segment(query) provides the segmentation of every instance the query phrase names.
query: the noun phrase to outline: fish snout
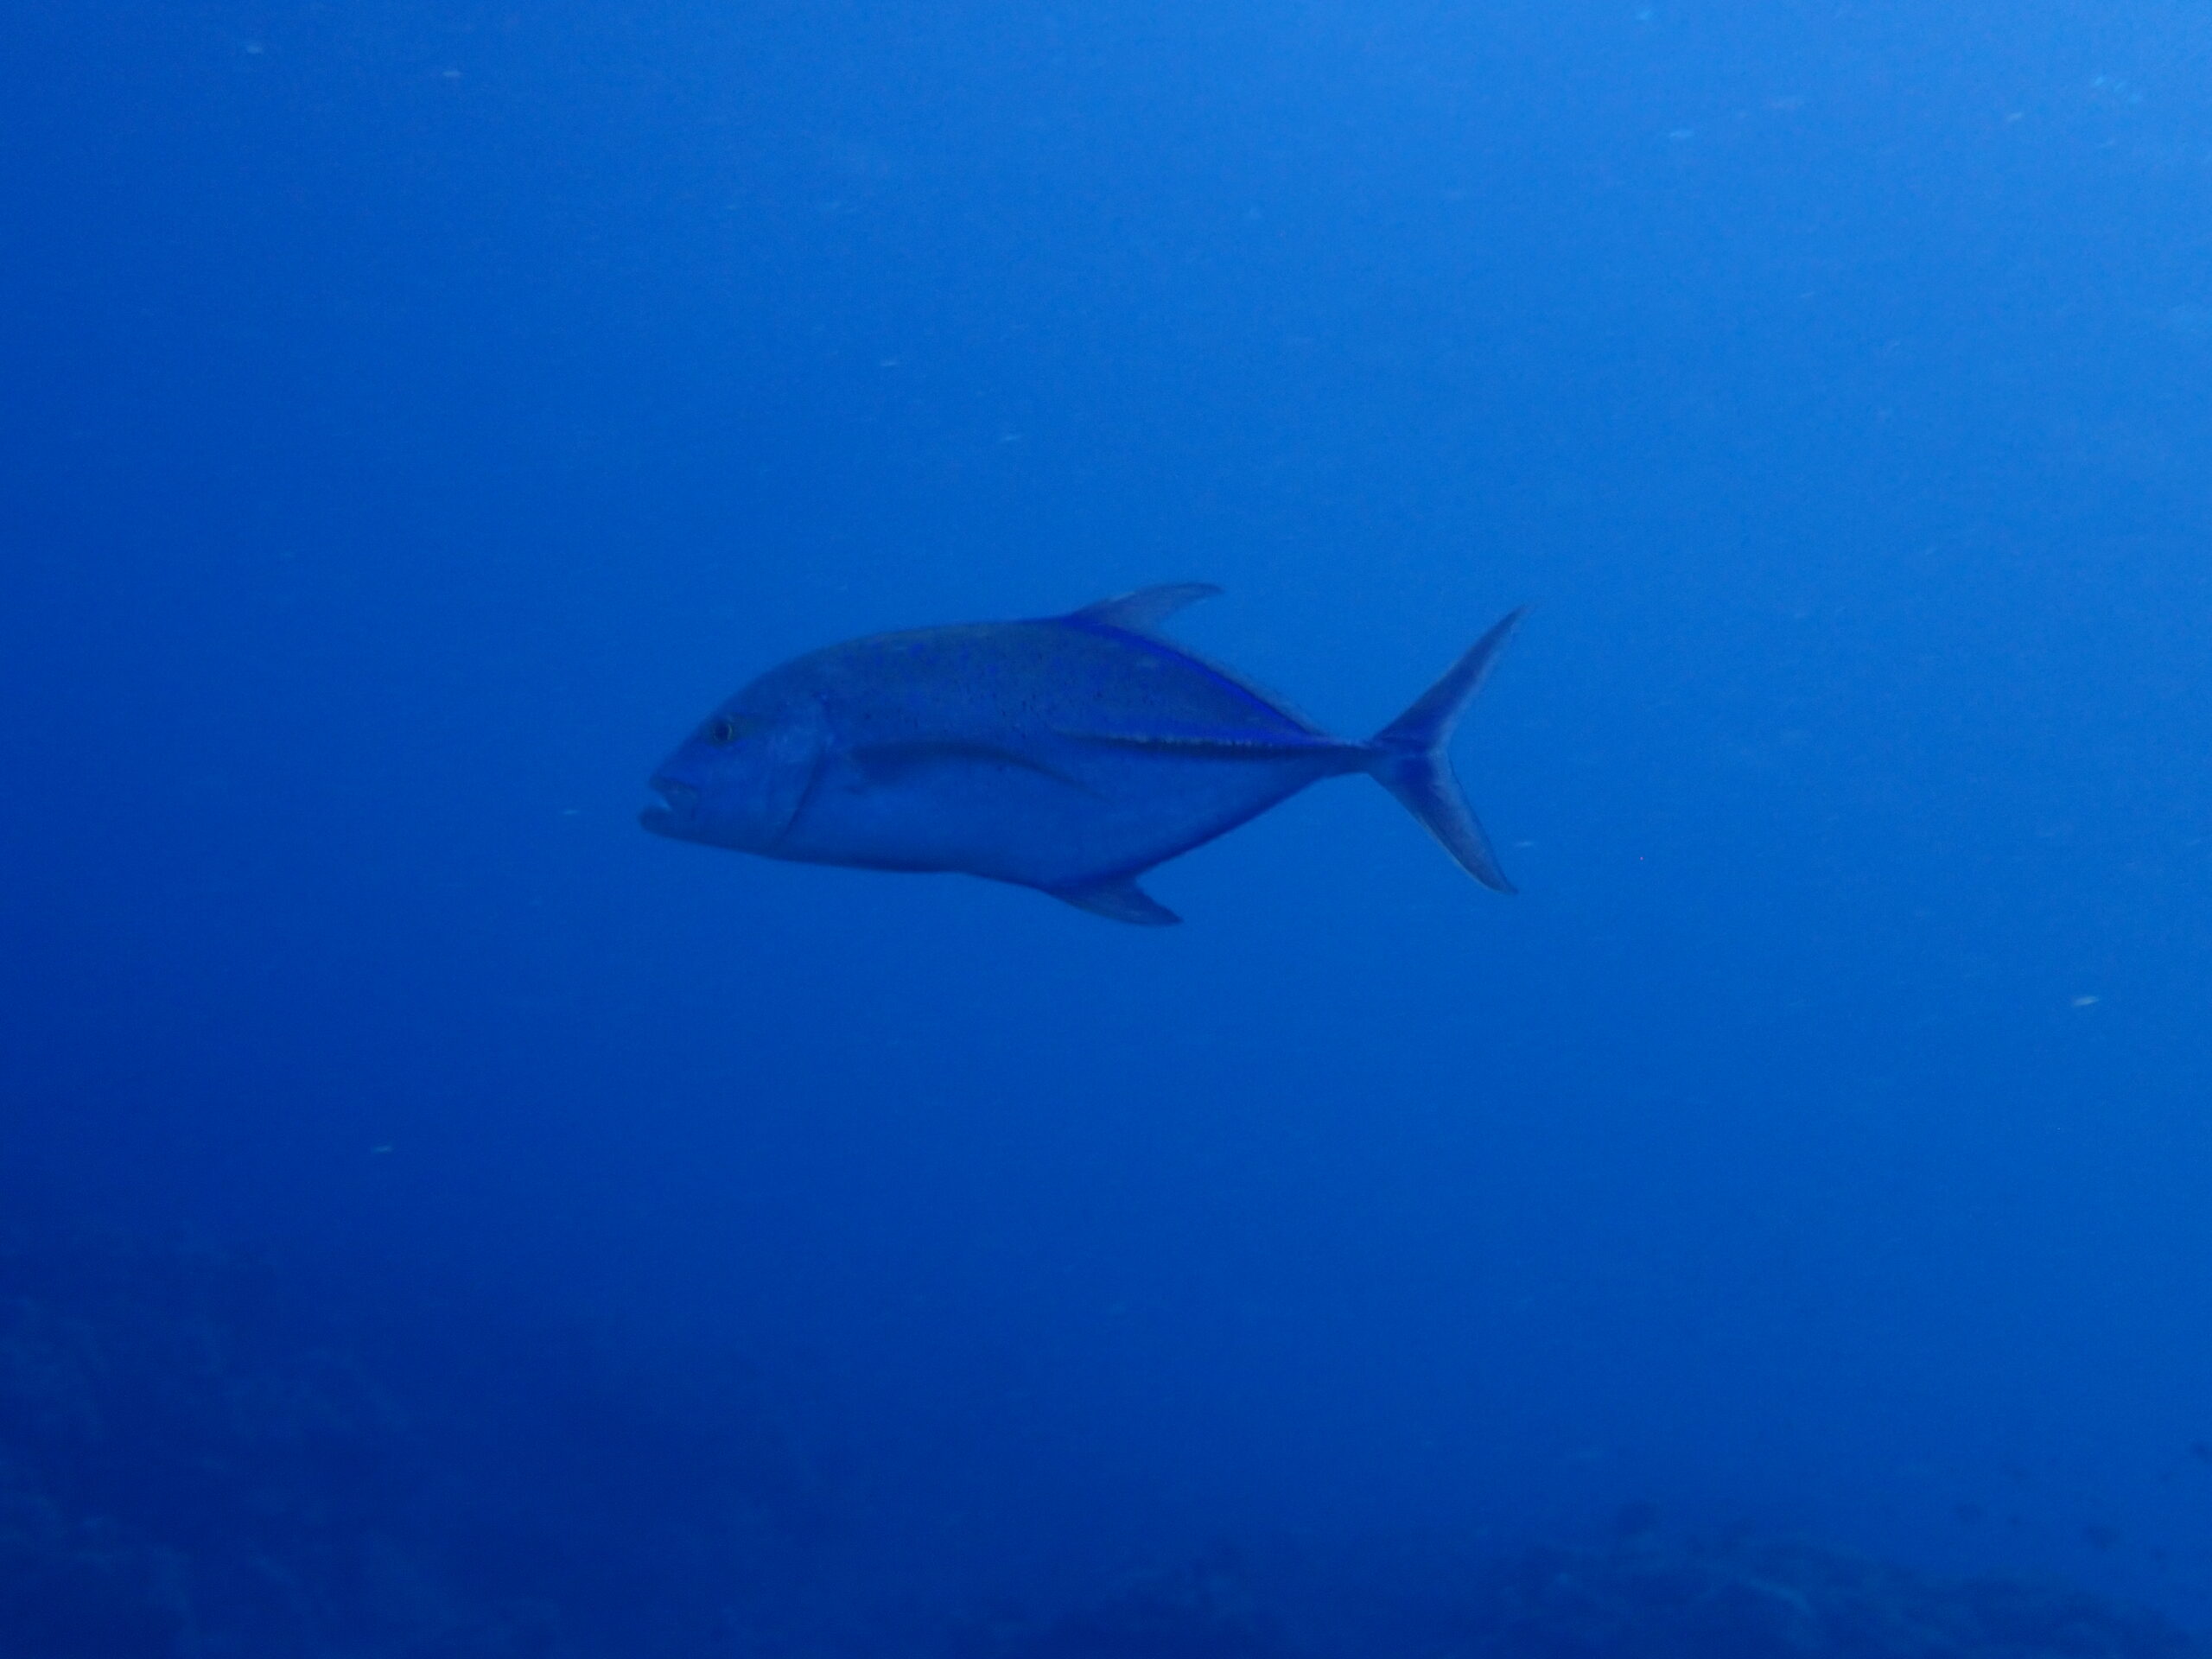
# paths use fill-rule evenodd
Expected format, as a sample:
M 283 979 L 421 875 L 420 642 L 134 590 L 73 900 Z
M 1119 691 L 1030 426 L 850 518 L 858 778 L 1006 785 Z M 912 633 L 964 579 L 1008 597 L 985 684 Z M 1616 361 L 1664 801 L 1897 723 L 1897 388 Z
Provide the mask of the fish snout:
M 687 834 L 696 813 L 702 792 L 696 787 L 661 775 L 649 780 L 649 788 L 661 798 L 661 802 L 644 808 L 639 818 L 643 828 L 660 834 L 679 837 Z

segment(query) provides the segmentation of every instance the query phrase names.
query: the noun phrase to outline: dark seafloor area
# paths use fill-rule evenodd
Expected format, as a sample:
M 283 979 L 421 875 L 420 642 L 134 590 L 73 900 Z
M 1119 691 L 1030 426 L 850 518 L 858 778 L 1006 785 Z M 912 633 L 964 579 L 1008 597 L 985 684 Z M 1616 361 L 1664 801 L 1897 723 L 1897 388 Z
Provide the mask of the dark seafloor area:
M 793 1550 L 824 1523 L 805 1472 L 741 1368 L 702 1355 L 653 1370 L 628 1366 L 571 1329 L 501 1319 L 482 1301 L 393 1320 L 365 1306 L 327 1307 L 328 1290 L 213 1249 L 107 1240 L 0 1249 L 0 1649 L 14 1656 L 340 1654 L 475 1655 L 728 1651 L 738 1619 L 769 1608 L 771 1586 L 789 1592 Z M 496 1341 L 501 1359 L 487 1370 L 480 1356 Z
M 442 1321 L 359 1305 L 333 1312 L 328 1282 L 314 1287 L 208 1247 L 105 1239 L 0 1248 L 0 1651 L 25 1659 L 199 1659 L 280 1653 L 390 1659 L 608 1659 L 627 1655 L 906 1653 L 934 1659 L 1336 1659 L 1383 1651 L 1419 1659 L 2179 1659 L 2212 1653 L 2161 1616 L 2053 1582 L 1937 1579 L 1897 1565 L 1745 1532 L 1688 1541 L 1666 1535 L 1651 1505 L 1628 1505 L 1602 1541 L 1461 1556 L 1451 1569 L 1379 1590 L 1367 1567 L 1313 1556 L 1255 1571 L 1228 1547 L 1184 1567 L 1154 1568 L 1065 1609 L 950 1617 L 880 1603 L 858 1560 L 837 1575 L 825 1563 L 855 1547 L 831 1490 L 740 1365 L 695 1357 L 657 1370 L 622 1365 L 582 1332 L 498 1316 L 481 1302 L 445 1309 Z M 471 1368 L 490 1321 L 505 1325 L 497 1373 Z

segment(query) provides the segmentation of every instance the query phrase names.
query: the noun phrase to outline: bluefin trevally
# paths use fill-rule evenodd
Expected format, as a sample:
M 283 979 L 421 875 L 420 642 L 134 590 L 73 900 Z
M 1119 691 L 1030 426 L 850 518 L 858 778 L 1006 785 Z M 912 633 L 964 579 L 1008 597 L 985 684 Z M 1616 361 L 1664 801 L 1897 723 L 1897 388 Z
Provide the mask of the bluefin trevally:
M 640 815 L 645 828 L 671 837 L 792 861 L 900 871 L 957 871 L 1038 889 L 1081 909 L 1129 924 L 1166 925 L 1180 919 L 1137 885 L 1145 871 L 1225 833 L 1325 777 L 1364 772 L 1393 793 L 1470 874 L 1499 893 L 1513 892 L 1457 781 L 1446 750 L 1454 726 L 1526 611 L 1503 618 L 1396 720 L 1363 743 L 1328 735 L 1230 672 L 1169 642 L 1159 630 L 1179 609 L 1220 590 L 1208 583 L 1151 587 L 1051 619 L 933 627 L 872 636 L 813 652 L 764 674 L 715 709 L 649 780 L 660 802 Z

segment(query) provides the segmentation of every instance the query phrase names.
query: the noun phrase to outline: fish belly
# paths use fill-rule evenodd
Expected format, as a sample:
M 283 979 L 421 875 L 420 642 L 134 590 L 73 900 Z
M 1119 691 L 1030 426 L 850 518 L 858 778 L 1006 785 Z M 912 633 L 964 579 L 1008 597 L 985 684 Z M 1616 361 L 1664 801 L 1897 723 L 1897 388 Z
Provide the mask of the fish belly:
M 1233 829 L 1334 768 L 1305 759 L 1224 760 L 1067 747 L 1016 753 L 970 745 L 912 746 L 894 760 L 842 754 L 826 763 L 808 800 L 776 851 L 798 860 L 899 870 L 957 871 L 1049 890 L 1144 869 Z

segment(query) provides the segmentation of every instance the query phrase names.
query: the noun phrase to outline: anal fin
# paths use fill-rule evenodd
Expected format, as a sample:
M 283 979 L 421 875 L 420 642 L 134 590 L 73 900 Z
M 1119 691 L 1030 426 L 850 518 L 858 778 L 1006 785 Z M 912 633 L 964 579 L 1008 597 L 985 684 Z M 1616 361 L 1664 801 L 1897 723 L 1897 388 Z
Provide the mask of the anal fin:
M 1051 895 L 1077 908 L 1108 918 L 1136 925 L 1159 926 L 1179 924 L 1181 918 L 1144 892 L 1134 875 L 1123 875 L 1083 885 L 1049 889 Z

